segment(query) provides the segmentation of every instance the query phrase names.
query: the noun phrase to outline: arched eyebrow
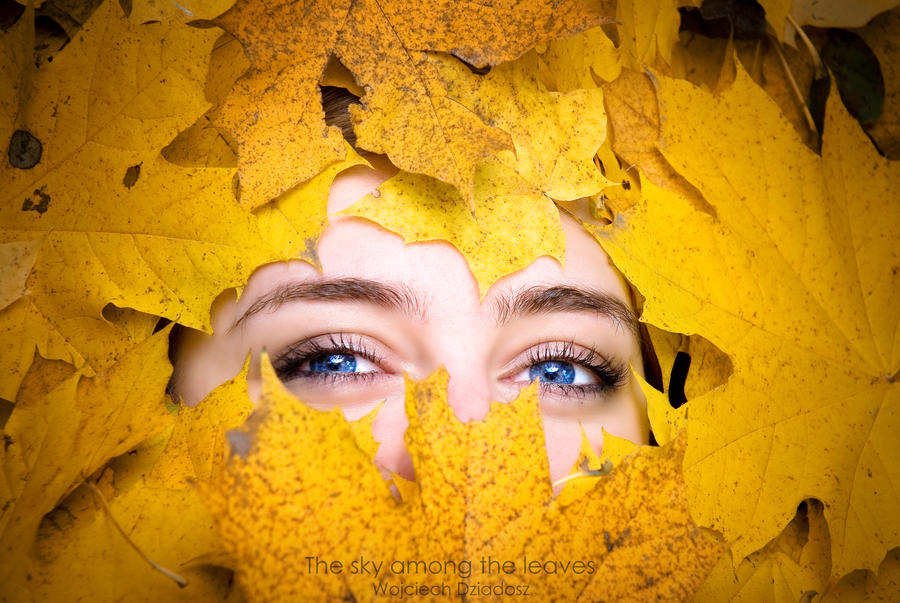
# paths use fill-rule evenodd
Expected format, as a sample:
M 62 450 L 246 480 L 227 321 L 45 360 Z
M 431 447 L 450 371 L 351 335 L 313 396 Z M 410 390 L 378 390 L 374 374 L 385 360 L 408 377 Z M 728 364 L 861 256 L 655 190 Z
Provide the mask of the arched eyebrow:
M 264 311 L 274 312 L 286 303 L 304 300 L 334 302 L 361 302 L 400 312 L 415 318 L 421 322 L 425 320 L 424 306 L 415 294 L 402 284 L 386 283 L 367 279 L 351 278 L 339 278 L 319 281 L 299 281 L 282 284 L 253 302 L 249 308 L 231 325 L 229 331 L 236 328 L 249 318 Z
M 623 326 L 635 336 L 638 336 L 639 330 L 637 318 L 629 306 L 609 294 L 602 291 L 571 286 L 558 285 L 556 286 L 535 286 L 523 289 L 508 295 L 502 295 L 493 301 L 493 311 L 496 322 L 501 325 L 518 316 L 564 312 L 591 312 L 607 317 L 619 326 Z

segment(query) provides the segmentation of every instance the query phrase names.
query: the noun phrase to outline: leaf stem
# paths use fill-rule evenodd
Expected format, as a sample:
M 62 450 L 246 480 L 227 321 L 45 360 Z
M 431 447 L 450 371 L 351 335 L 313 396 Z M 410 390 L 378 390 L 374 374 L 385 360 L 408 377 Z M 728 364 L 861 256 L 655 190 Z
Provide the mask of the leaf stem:
M 186 587 L 188 583 L 186 579 L 174 572 L 158 564 L 148 557 L 130 538 L 122 528 L 113 515 L 101 490 L 91 480 L 85 480 L 85 482 L 92 490 L 99 500 L 104 511 L 107 517 L 111 522 L 122 537 L 141 557 L 145 561 L 155 570 L 161 573 L 171 579 L 181 588 Z
M 810 112 L 805 99 L 792 73 L 784 55 L 780 42 L 773 40 L 775 49 L 787 78 L 801 108 L 809 129 L 813 135 L 818 141 L 818 131 L 816 127 L 815 122 Z
M 800 37 L 811 56 L 814 64 L 815 72 L 814 76 L 817 80 L 825 77 L 826 73 L 822 60 L 815 47 L 807 35 L 790 14 L 788 13 L 787 18 L 788 21 Z
M 607 458 L 599 469 L 591 469 L 587 468 L 587 461 L 586 459 L 582 465 L 583 469 L 579 471 L 559 479 L 552 483 L 552 488 L 555 488 L 575 479 L 592 478 L 600 477 L 609 474 L 613 467 L 612 462 Z
M 598 475 L 594 474 L 584 471 L 580 471 L 559 479 L 552 483 L 552 488 L 556 488 L 572 480 L 590 477 L 598 477 Z

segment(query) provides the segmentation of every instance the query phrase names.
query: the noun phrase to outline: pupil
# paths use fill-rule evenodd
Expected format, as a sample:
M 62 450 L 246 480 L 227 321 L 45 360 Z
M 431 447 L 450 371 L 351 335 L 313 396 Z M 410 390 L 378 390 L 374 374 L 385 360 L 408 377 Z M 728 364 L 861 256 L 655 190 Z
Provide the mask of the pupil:
M 575 369 L 571 363 L 559 361 L 546 361 L 533 365 L 529 370 L 529 377 L 531 381 L 538 379 L 543 383 L 570 384 L 574 382 L 575 376 Z
M 344 373 L 355 372 L 356 368 L 356 360 L 353 355 L 344 353 L 339 353 L 335 354 L 329 354 L 320 356 L 313 359 L 310 364 L 310 371 L 322 373 L 332 372 Z

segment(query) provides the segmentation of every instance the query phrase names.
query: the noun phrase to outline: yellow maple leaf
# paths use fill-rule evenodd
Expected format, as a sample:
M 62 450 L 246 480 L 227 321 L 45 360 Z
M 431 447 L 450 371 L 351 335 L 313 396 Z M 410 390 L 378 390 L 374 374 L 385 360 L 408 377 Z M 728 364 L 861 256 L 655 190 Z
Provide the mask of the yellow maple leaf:
M 249 62 L 240 43 L 228 33 L 223 33 L 216 41 L 211 52 L 204 91 L 207 100 L 214 105 L 187 129 L 180 132 L 161 152 L 166 160 L 185 167 L 237 167 L 236 144 L 224 135 L 215 125 L 222 103 L 236 82 L 249 69 Z
M 469 108 L 483 120 L 508 132 L 512 138 L 514 150 L 497 152 L 496 161 L 511 169 L 535 190 L 557 200 L 570 200 L 592 195 L 608 184 L 592 161 L 594 156 L 606 137 L 606 120 L 601 89 L 579 89 L 566 93 L 548 91 L 537 77 L 538 67 L 536 57 L 530 57 L 495 67 L 485 76 L 475 75 L 457 61 L 436 56 L 432 61 L 445 84 L 451 98 Z
M 0 244 L 0 264 L 6 268 L 0 277 L 0 311 L 24 295 L 27 291 L 26 280 L 32 269 L 37 251 L 40 245 L 40 240 L 35 240 L 12 241 Z
M 326 128 L 316 85 L 332 52 L 365 88 L 364 106 L 351 108 L 360 147 L 387 155 L 396 166 L 410 172 L 426 174 L 457 186 L 465 200 L 472 206 L 472 180 L 478 163 L 486 156 L 509 146 L 507 134 L 483 123 L 475 115 L 450 100 L 423 51 L 449 51 L 479 66 L 515 58 L 539 42 L 566 33 L 575 33 L 606 21 L 596 8 L 581 0 L 569 0 L 551 7 L 543 2 L 506 2 L 488 7 L 473 4 L 466 11 L 454 4 L 430 1 L 411 12 L 404 2 L 311 2 L 303 8 L 303 19 L 296 19 L 298 6 L 289 2 L 276 7 L 253 0 L 242 0 L 214 21 L 244 43 L 253 68 L 227 99 L 219 120 L 240 143 L 241 203 L 255 208 L 323 170 L 328 165 L 343 158 L 343 146 L 336 128 Z M 246 106 L 258 108 L 249 113 Z
M 741 561 L 734 568 L 731 554 L 724 554 L 696 595 L 697 602 L 742 601 L 771 601 L 777 603 L 794 603 L 815 593 L 825 593 L 829 583 L 830 565 L 829 534 L 821 503 L 808 501 L 779 535 L 760 550 Z
M 23 392 L 5 433 L 9 436 L 2 461 L 10 479 L 25 470 L 19 449 L 20 426 L 31 426 L 20 444 L 33 450 L 44 432 L 37 429 L 54 408 L 65 415 L 55 418 L 39 458 L 28 459 L 34 463 L 28 481 L 40 484 L 50 472 L 58 475 L 42 490 L 0 491 L 8 509 L 3 544 L 9 547 L 14 536 L 26 535 L 19 548 L 9 548 L 1 594 L 19 599 L 27 594 L 33 600 L 58 600 L 81 596 L 95 600 L 115 600 L 123 597 L 144 600 L 219 600 L 230 594 L 229 600 L 242 600 L 233 589 L 227 556 L 213 528 L 212 520 L 191 484 L 217 477 L 226 459 L 225 430 L 239 426 L 253 406 L 246 394 L 246 369 L 233 381 L 215 391 L 198 407 L 182 408 L 174 417 L 163 402 L 162 387 L 168 375 L 165 331 L 136 350 L 131 360 L 123 359 L 108 375 L 99 375 L 79 392 L 83 416 L 80 448 L 73 453 L 66 442 L 71 409 L 65 409 L 55 388 L 70 377 L 51 361 L 37 359 L 23 385 Z M 97 481 L 103 501 L 80 479 L 110 459 Z M 75 468 L 89 462 L 79 472 L 74 491 L 56 504 L 64 479 L 74 477 Z M 147 558 L 184 578 L 188 586 L 181 588 L 167 575 L 153 569 Z M 148 380 L 125 397 L 118 392 L 131 378 Z M 98 390 L 107 393 L 106 410 L 83 404 L 96 399 Z M 131 435 L 111 448 L 106 444 L 124 431 Z M 97 446 L 89 455 L 77 451 L 92 445 Z M 41 407 L 28 408 L 37 399 Z M 106 434 L 98 437 L 97 424 Z
M 181 169 L 158 158 L 159 149 L 205 110 L 201 65 L 209 53 L 214 36 L 181 23 L 177 8 L 162 21 L 142 24 L 135 19 L 158 15 L 142 12 L 122 19 L 114 2 L 102 4 L 59 58 L 36 72 L 33 92 L 17 110 L 14 120 L 42 146 L 40 161 L 28 168 L 4 161 L 0 169 L 5 185 L 0 197 L 0 242 L 10 245 L 32 240 L 41 242 L 25 284 L 26 298 L 0 315 L 0 331 L 16 339 L 0 384 L 2 395 L 12 399 L 36 346 L 47 358 L 64 359 L 92 374 L 107 367 L 140 339 L 130 335 L 145 328 L 146 317 L 129 316 L 119 325 L 102 312 L 111 303 L 209 330 L 208 307 L 223 288 L 240 285 L 259 263 L 286 257 L 260 239 L 255 220 L 230 203 L 232 170 Z M 180 215 L 182 203 L 192 207 L 193 219 L 188 221 Z
M 158 159 L 143 166 L 142 175 L 130 190 L 97 174 L 97 180 L 81 179 L 83 197 L 62 193 L 44 215 L 19 211 L 10 203 L 0 206 L 1 237 L 41 236 L 43 241 L 26 284 L 28 292 L 21 304 L 0 316 L 0 330 L 21 334 L 17 344 L 27 357 L 37 345 L 47 357 L 64 359 L 78 366 L 85 363 L 88 374 L 104 369 L 136 341 L 127 333 L 136 317 L 127 318 L 125 326 L 106 319 L 102 313 L 109 303 L 176 320 L 191 327 L 209 330 L 208 310 L 213 299 L 225 288 L 242 285 L 259 264 L 286 257 L 261 239 L 255 219 L 229 202 L 230 169 L 183 169 Z M 20 366 L 4 385 L 4 391 L 14 391 L 25 367 Z M 187 222 L 177 213 L 182 203 L 193 207 L 193 219 Z M 65 191 L 69 185 L 61 179 L 54 185 Z M 22 315 L 35 327 L 23 328 Z
M 298 7 L 289 2 L 274 6 L 247 0 L 239 0 L 227 11 L 215 19 L 215 23 L 240 40 L 252 67 L 232 88 L 216 116 L 218 125 L 230 133 L 237 143 L 241 190 L 239 197 L 242 205 L 251 209 L 260 206 L 320 172 L 328 165 L 344 158 L 344 143 L 338 130 L 326 127 L 317 84 L 351 4 L 346 0 L 336 3 L 310 2 L 299 19 L 296 13 Z
M 679 193 L 704 209 L 709 206 L 694 187 L 670 165 L 657 147 L 659 135 L 659 107 L 654 95 L 651 81 L 647 75 L 630 69 L 623 69 L 616 80 L 603 84 L 604 97 L 609 120 L 609 138 L 611 150 L 629 166 L 640 166 L 640 174 L 654 183 Z
M 900 590 L 900 549 L 894 549 L 888 553 L 876 572 L 866 571 L 856 571 L 843 578 L 827 592 L 822 598 L 823 603 L 842 603 L 848 601 L 890 601 L 896 597 L 896 593 Z
M 548 198 L 531 191 L 530 185 L 524 184 L 520 193 L 513 186 L 520 180 L 512 170 L 500 164 L 485 164 L 476 176 L 475 189 L 478 206 L 478 219 L 472 216 L 461 201 L 459 192 L 451 186 L 422 175 L 400 173 L 378 187 L 378 197 L 369 194 L 340 214 L 369 219 L 402 236 L 407 243 L 431 240 L 445 240 L 454 245 L 466 259 L 477 281 L 482 297 L 498 278 L 527 266 L 541 255 L 548 255 L 562 262 L 565 249 L 565 241 L 558 210 Z
M 68 493 L 111 458 L 127 451 L 152 435 L 164 429 L 172 420 L 165 407 L 165 386 L 169 373 L 166 351 L 168 344 L 168 328 L 133 348 L 107 371 L 89 380 L 75 373 L 46 394 L 36 381 L 35 390 L 22 392 L 4 429 L 3 477 L 0 481 L 0 509 L 0 550 L 4 551 L 0 565 L 0 580 L 6 593 L 23 592 L 28 566 L 22 561 L 29 558 L 41 519 Z
M 33 556 L 19 559 L 18 581 L 4 585 L 4 593 L 16 595 L 16 600 L 59 601 L 80 598 L 96 601 L 129 600 L 154 601 L 242 600 L 233 585 L 232 573 L 220 565 L 227 557 L 219 541 L 208 512 L 191 487 L 176 488 L 152 483 L 150 469 L 162 454 L 169 435 L 168 430 L 146 441 L 127 454 L 113 459 L 97 480 L 97 486 L 81 485 L 41 521 Z M 187 582 L 183 587 L 161 571 L 155 571 L 145 557 Z
M 597 79 L 603 81 L 611 81 L 617 78 L 622 68 L 620 53 L 602 28 L 597 27 L 568 38 L 548 41 L 544 46 L 534 49 L 539 58 L 538 73 L 542 82 L 551 90 L 563 92 L 596 87 Z
M 345 159 L 330 165 L 317 175 L 300 185 L 290 190 L 271 202 L 261 207 L 255 212 L 261 235 L 275 249 L 282 251 L 286 257 L 298 257 L 318 266 L 319 262 L 316 251 L 316 243 L 320 234 L 327 225 L 327 204 L 330 187 L 336 176 L 343 171 L 355 166 L 370 165 L 347 144 Z
M 677 8 L 680 3 L 675 0 L 653 0 L 649 1 L 619 0 L 616 5 L 616 11 L 623 63 L 632 69 L 639 70 L 645 65 L 656 66 L 659 60 L 667 64 L 671 61 L 672 48 L 677 41 L 680 18 Z
M 860 567 L 875 569 L 887 550 L 900 543 L 900 515 L 879 511 L 899 505 L 890 484 L 899 478 L 889 459 L 900 455 L 897 438 L 900 391 L 896 382 L 900 353 L 896 345 L 898 272 L 898 206 L 889 199 L 900 182 L 898 166 L 880 158 L 832 93 L 822 158 L 807 150 L 770 100 L 740 69 L 732 87 L 715 97 L 680 80 L 657 77 L 661 117 L 662 131 L 659 149 L 673 166 L 700 190 L 715 212 L 711 217 L 682 198 L 645 183 L 645 202 L 617 218 L 615 227 L 596 230 L 598 238 L 625 274 L 646 296 L 643 319 L 671 331 L 701 334 L 731 357 L 735 370 L 726 385 L 672 411 L 664 397 L 648 390 L 654 433 L 666 434 L 670 425 L 685 424 L 689 437 L 684 467 L 693 514 L 699 523 L 723 531 L 738 559 L 759 548 L 778 534 L 805 497 L 822 500 L 831 535 L 834 578 Z M 690 231 L 689 245 L 678 233 Z
M 14 132 L 20 127 L 19 119 L 20 105 L 25 101 L 30 90 L 34 68 L 33 54 L 34 42 L 34 6 L 28 6 L 19 20 L 8 28 L 0 37 L 0 64 L 4 67 L 0 74 L 0 140 L 11 140 Z M 30 156 L 37 150 L 29 143 L 31 139 L 21 138 L 23 144 L 14 155 Z
M 691 523 L 678 476 L 682 446 L 676 442 L 664 449 L 644 448 L 595 486 L 589 494 L 557 505 L 552 495 L 534 386 L 512 404 L 494 404 L 486 419 L 461 425 L 446 402 L 446 372 L 439 372 L 419 384 L 408 384 L 406 407 L 411 422 L 405 437 L 419 477 L 411 498 L 396 501 L 337 409 L 325 413 L 309 408 L 286 391 L 268 365 L 263 366 L 263 399 L 242 430 L 231 436 L 232 455 L 221 477 L 200 487 L 224 541 L 238 563 L 238 579 L 250 600 L 332 600 L 346 596 L 386 601 L 395 587 L 439 601 L 498 592 L 486 587 L 558 601 L 649 597 L 688 598 L 723 549 Z M 361 562 L 378 564 L 378 574 L 361 572 Z
M 3 203 L 27 211 L 30 203 L 36 213 L 43 213 L 54 201 L 81 192 L 63 186 L 94 173 L 101 173 L 104 178 L 116 173 L 121 182 L 128 168 L 149 160 L 182 129 L 191 124 L 207 107 L 202 88 L 205 71 L 203 67 L 215 37 L 214 31 L 199 32 L 183 23 L 181 14 L 174 6 L 164 12 L 167 18 L 151 24 L 142 24 L 137 20 L 141 15 L 123 19 L 117 2 L 105 2 L 97 9 L 78 35 L 55 60 L 35 72 L 30 92 L 19 105 L 10 107 L 17 128 L 27 131 L 41 147 L 40 161 L 26 169 L 4 161 L 0 169 L 4 183 Z
M 225 432 L 242 424 L 253 408 L 246 389 L 246 379 L 250 364 L 248 359 L 240 373 L 214 390 L 198 405 L 191 407 L 180 407 L 172 430 L 159 459 L 148 476 L 148 483 L 155 487 L 183 488 L 190 482 L 212 479 L 219 474 L 225 462 L 226 452 Z

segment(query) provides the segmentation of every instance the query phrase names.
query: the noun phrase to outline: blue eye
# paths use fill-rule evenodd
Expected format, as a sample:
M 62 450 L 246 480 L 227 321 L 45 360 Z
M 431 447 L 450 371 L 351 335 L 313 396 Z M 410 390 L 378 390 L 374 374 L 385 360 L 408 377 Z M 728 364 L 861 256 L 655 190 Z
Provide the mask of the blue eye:
M 533 365 L 529 368 L 529 380 L 533 380 L 538 379 L 541 383 L 564 384 L 570 384 L 574 383 L 576 375 L 575 367 L 571 363 L 557 360 L 550 360 L 537 363 Z
M 357 360 L 354 355 L 347 353 L 333 353 L 331 354 L 324 354 L 310 359 L 309 363 L 309 371 L 315 373 L 354 373 L 357 369 Z
M 320 336 L 298 342 L 287 349 L 273 361 L 273 367 L 281 380 L 286 383 L 291 381 L 304 379 L 316 382 L 332 384 L 349 380 L 370 379 L 377 374 L 385 374 L 373 346 L 367 344 L 367 340 L 351 334 L 338 333 Z

